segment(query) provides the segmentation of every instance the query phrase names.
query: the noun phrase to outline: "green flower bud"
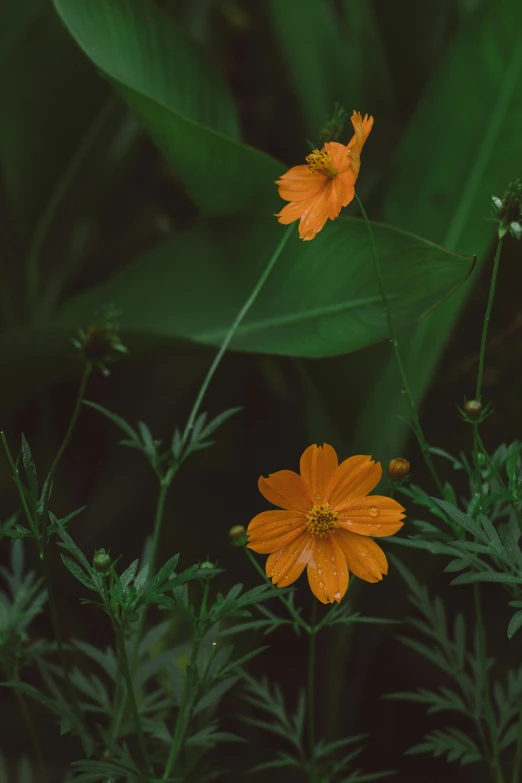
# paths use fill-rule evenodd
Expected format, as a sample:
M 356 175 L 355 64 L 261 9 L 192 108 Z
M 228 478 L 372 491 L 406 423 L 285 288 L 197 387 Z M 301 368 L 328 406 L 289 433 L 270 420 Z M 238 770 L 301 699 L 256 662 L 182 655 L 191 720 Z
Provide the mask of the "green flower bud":
M 389 475 L 391 480 L 396 482 L 400 482 L 407 476 L 410 471 L 410 465 L 409 461 L 402 457 L 398 457 L 390 461 L 389 466 Z
M 93 567 L 96 573 L 104 575 L 108 574 L 110 572 L 112 565 L 112 561 L 110 555 L 104 551 L 100 551 L 95 554 L 93 560 Z
M 483 410 L 483 405 L 480 400 L 472 399 L 466 401 L 463 406 L 464 412 L 468 418 L 472 421 L 477 421 L 481 418 Z
M 245 546 L 248 540 L 244 526 L 240 525 L 234 525 L 229 531 L 229 539 L 231 543 L 235 546 Z
M 522 238 L 522 181 L 518 179 L 510 183 L 502 199 L 494 196 L 492 198 L 493 208 L 499 220 L 498 234 L 502 238 L 506 233 L 510 233 L 512 237 L 518 240 Z

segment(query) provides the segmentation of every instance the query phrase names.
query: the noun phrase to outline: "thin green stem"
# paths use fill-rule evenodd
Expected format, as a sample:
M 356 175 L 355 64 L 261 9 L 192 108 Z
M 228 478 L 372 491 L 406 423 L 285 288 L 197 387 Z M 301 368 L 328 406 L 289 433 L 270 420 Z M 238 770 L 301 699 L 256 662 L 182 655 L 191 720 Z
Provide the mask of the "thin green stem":
M 284 595 L 280 595 L 279 598 L 284 605 L 296 624 L 309 634 L 315 630 L 307 623 L 302 618 L 290 602 L 286 599 Z M 250 549 L 244 546 L 244 550 L 248 558 L 265 582 L 271 584 L 270 580 L 255 558 Z
M 41 523 L 42 529 L 42 537 L 44 540 L 47 524 L 47 517 L 48 505 L 54 476 L 64 453 L 68 445 L 79 415 L 88 379 L 92 370 L 92 364 L 86 363 L 84 367 L 74 408 L 65 434 L 60 447 L 52 463 L 46 482 L 43 494 Z
M 522 768 L 522 705 L 521 703 L 517 727 L 517 735 L 515 755 L 514 760 L 512 774 L 511 783 L 520 783 Z
M 168 758 L 165 767 L 162 780 L 167 780 L 176 767 L 183 748 L 184 739 L 192 717 L 194 699 L 193 692 L 197 687 L 197 660 L 201 644 L 205 631 L 206 603 L 208 591 L 208 581 L 204 587 L 204 593 L 196 626 L 196 631 L 189 664 L 187 668 L 180 707 L 177 717 Z
M 152 767 L 146 744 L 145 738 L 139 715 L 126 649 L 123 629 L 120 627 L 115 627 L 119 660 L 122 668 L 127 690 L 127 695 L 130 705 L 133 717 L 135 730 L 138 737 L 141 753 L 147 772 L 152 774 Z
M 14 689 L 15 697 L 24 720 L 33 746 L 40 780 L 44 783 L 49 783 L 50 778 L 46 766 L 43 754 L 42 747 L 39 737 L 23 694 L 19 689 Z M 20 683 L 19 671 L 15 669 L 11 674 L 12 678 L 15 683 Z
M 476 399 L 481 401 L 484 363 L 486 344 L 489 324 L 493 303 L 499 267 L 500 258 L 503 242 L 503 237 L 499 237 L 494 260 L 488 300 L 486 311 L 483 324 L 477 377 L 476 392 Z
M 443 496 L 443 487 L 433 462 L 418 415 L 412 392 L 406 374 L 398 344 L 397 337 L 382 274 L 380 263 L 376 248 L 372 227 L 362 203 L 356 193 L 355 198 L 358 204 L 367 228 L 371 247 L 374 269 L 383 306 L 389 336 L 404 395 L 407 401 L 410 411 L 413 429 L 423 456 L 440 496 Z
M 28 313 L 34 313 L 39 290 L 40 274 L 39 266 L 41 253 L 48 233 L 59 206 L 66 194 L 86 157 L 115 104 L 115 98 L 113 94 L 107 101 L 82 142 L 77 149 L 73 157 L 54 190 L 50 195 L 45 208 L 39 220 L 31 243 L 28 251 L 26 272 L 27 276 L 27 291 Z
M 315 746 L 315 682 L 316 660 L 316 633 L 312 632 L 308 634 L 309 645 L 308 646 L 308 662 L 307 683 L 308 705 L 307 716 L 308 740 L 310 759 L 313 755 Z
M 236 331 L 258 296 L 284 248 L 293 230 L 294 226 L 292 223 L 286 230 L 268 262 L 263 272 L 256 283 L 250 295 L 241 308 L 229 329 L 212 363 L 202 384 L 195 402 L 190 413 L 183 435 L 182 443 L 185 447 L 191 431 L 212 378 Z
M 153 578 L 155 572 L 157 555 L 162 527 L 166 500 L 167 495 L 173 476 L 167 481 L 163 478 L 160 479 L 160 487 L 158 497 L 154 524 L 152 541 L 148 558 L 149 566 L 148 576 L 149 580 Z
M 21 482 L 18 469 L 10 451 L 4 431 L 1 431 L 0 435 L 9 464 L 13 475 L 13 479 L 17 488 L 25 515 L 35 541 L 38 547 L 40 556 L 41 558 L 41 544 L 39 536 L 39 532 L 35 521 L 28 506 L 25 493 Z
M 504 783 L 504 778 L 500 760 L 500 753 L 496 723 L 491 700 L 485 636 L 479 586 L 476 582 L 473 586 L 475 612 L 477 629 L 479 669 L 484 691 L 484 695 L 485 717 L 489 732 L 492 754 L 491 766 L 494 777 L 495 783 Z

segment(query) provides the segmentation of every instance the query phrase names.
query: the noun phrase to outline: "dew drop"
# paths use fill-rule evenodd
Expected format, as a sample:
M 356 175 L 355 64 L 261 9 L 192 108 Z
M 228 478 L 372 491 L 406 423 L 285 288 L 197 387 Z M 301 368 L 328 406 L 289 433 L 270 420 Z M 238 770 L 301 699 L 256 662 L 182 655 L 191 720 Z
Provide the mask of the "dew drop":
M 346 524 L 349 525 L 353 525 L 353 521 L 351 520 L 346 520 Z
M 319 582 L 319 586 L 322 590 L 324 588 L 325 584 L 323 580 L 320 580 Z
M 318 568 L 318 574 L 321 576 L 323 572 L 323 569 L 322 568 Z
M 382 523 L 378 522 L 377 522 L 375 526 L 379 529 L 382 528 Z
M 315 496 L 317 500 L 318 498 L 318 501 L 321 497 L 321 493 L 317 492 Z
M 363 551 L 359 551 L 359 553 L 362 557 L 366 557 L 367 555 L 367 553 Z
M 337 576 L 337 572 L 335 570 L 333 573 L 334 578 L 335 577 Z
M 377 507 L 373 506 L 371 506 L 368 510 L 369 515 L 374 518 L 378 516 L 379 514 L 379 510 Z
M 335 563 L 335 558 L 333 555 L 330 559 L 332 563 Z

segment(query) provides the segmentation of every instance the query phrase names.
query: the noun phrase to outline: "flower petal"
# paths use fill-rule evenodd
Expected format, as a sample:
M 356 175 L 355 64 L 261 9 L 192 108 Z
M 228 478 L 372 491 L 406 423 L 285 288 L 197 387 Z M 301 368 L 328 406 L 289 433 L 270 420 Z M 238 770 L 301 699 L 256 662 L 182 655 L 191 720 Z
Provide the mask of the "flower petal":
M 258 483 L 259 490 L 268 501 L 277 506 L 284 509 L 294 511 L 299 511 L 305 514 L 309 512 L 313 503 L 311 496 L 307 487 L 301 476 L 293 471 L 287 470 L 283 470 L 269 475 L 267 479 L 260 477 Z
M 333 164 L 339 173 L 346 171 L 350 168 L 350 159 L 347 146 L 344 145 L 337 142 L 328 142 L 323 147 L 324 151 L 329 154 Z
M 338 505 L 352 498 L 364 498 L 378 483 L 382 475 L 381 463 L 376 463 L 367 455 L 357 455 L 344 460 L 339 466 L 331 481 L 329 500 L 331 506 L 336 510 Z
M 341 202 L 343 207 L 347 206 L 354 199 L 355 193 L 355 183 L 356 179 L 352 170 L 350 170 L 339 174 L 336 179 L 338 186 L 342 191 Z
M 330 445 L 326 444 L 319 446 L 313 444 L 306 449 L 301 457 L 300 464 L 300 473 L 309 490 L 314 504 L 327 502 L 324 499 L 328 485 L 338 465 L 338 460 L 336 452 Z
M 325 187 L 312 198 L 305 202 L 299 202 L 308 205 L 302 214 L 299 226 L 299 235 L 302 240 L 312 240 L 316 235 L 324 226 L 328 217 L 328 206 L 332 184 L 333 180 L 329 180 Z
M 381 580 L 383 575 L 388 573 L 388 565 L 386 557 L 381 548 L 370 538 L 355 534 L 338 527 L 335 532 L 335 537 L 346 558 L 348 569 L 356 576 L 368 582 L 377 582 Z
M 306 533 L 280 550 L 269 555 L 266 564 L 266 572 L 268 577 L 272 578 L 272 582 L 280 587 L 284 587 L 295 582 L 302 573 L 310 558 L 314 545 L 315 536 Z
M 340 602 L 348 587 L 349 574 L 344 553 L 336 541 L 334 534 L 330 533 L 324 537 L 316 536 L 313 550 L 308 562 L 307 570 L 310 587 L 315 596 L 323 603 Z
M 404 509 L 396 500 L 383 496 L 372 495 L 362 498 L 349 500 L 336 506 L 335 510 L 340 514 L 338 522 L 339 527 L 359 535 L 381 537 L 393 535 L 403 526 Z
M 343 185 L 339 178 L 339 174 L 332 181 L 330 187 L 327 208 L 328 219 L 334 220 L 338 216 L 343 205 L 344 195 L 344 190 Z
M 347 146 L 349 148 L 357 145 L 359 152 L 361 151 L 373 126 L 374 120 L 373 116 L 365 115 L 363 120 L 361 113 L 354 111 L 351 117 L 352 125 L 354 129 L 354 134 Z
M 314 195 L 326 184 L 327 180 L 326 176 L 318 172 L 311 171 L 309 167 L 305 165 L 300 165 L 292 168 L 276 181 L 279 191 L 280 197 L 288 201 L 301 201 L 309 198 Z
M 275 552 L 295 540 L 306 530 L 306 517 L 295 512 L 289 511 L 270 510 L 261 513 L 252 519 L 247 530 L 249 538 L 248 548 L 261 554 L 266 554 Z
M 287 225 L 301 218 L 303 214 L 310 206 L 312 200 L 316 198 L 313 196 L 305 201 L 291 202 L 286 204 L 280 212 L 275 215 L 278 219 L 278 222 L 282 224 Z

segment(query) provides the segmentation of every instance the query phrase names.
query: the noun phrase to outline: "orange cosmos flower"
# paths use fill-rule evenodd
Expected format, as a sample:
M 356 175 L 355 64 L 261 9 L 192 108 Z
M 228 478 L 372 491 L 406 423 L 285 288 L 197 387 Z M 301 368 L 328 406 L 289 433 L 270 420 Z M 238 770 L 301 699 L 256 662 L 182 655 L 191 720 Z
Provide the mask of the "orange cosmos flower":
M 342 207 L 346 206 L 353 200 L 355 193 L 355 185 L 360 169 L 360 154 L 373 125 L 373 118 L 354 111 L 351 119 L 354 130 L 354 135 L 347 146 L 334 142 L 327 142 L 321 150 L 315 150 L 306 157 L 307 165 L 294 166 L 276 182 L 281 198 L 290 202 L 276 215 L 280 223 L 288 224 L 300 218 L 299 235 L 304 240 L 312 240 L 322 228 L 329 217 L 332 221 L 338 216 Z
M 388 569 L 385 553 L 369 536 L 391 536 L 401 528 L 404 508 L 392 498 L 368 494 L 378 483 L 382 474 L 381 465 L 365 455 L 349 457 L 339 465 L 336 451 L 325 443 L 321 448 L 313 444 L 305 450 L 300 461 L 300 475 L 290 470 L 283 470 L 259 479 L 259 489 L 266 499 L 283 510 L 271 510 L 260 513 L 250 523 L 247 531 L 249 538 L 248 547 L 261 554 L 269 554 L 266 564 L 266 573 L 278 587 L 285 587 L 296 581 L 307 565 L 310 589 L 322 603 L 340 602 L 348 587 L 349 571 L 367 582 L 378 582 Z

